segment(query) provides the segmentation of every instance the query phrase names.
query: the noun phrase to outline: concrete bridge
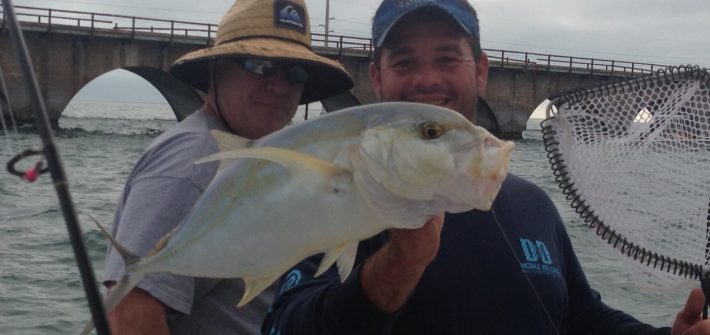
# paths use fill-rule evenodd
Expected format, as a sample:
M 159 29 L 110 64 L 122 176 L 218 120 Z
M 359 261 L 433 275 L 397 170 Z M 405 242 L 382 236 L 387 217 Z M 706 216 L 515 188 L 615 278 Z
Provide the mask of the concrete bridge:
M 178 120 L 188 115 L 201 105 L 201 93 L 191 89 L 165 72 L 174 61 L 183 54 L 212 43 L 218 25 L 83 12 L 16 6 L 16 12 L 23 26 L 24 34 L 51 121 L 57 122 L 66 106 L 80 89 L 100 75 L 118 68 L 130 71 L 144 78 L 160 91 L 173 109 Z M 652 64 L 486 49 L 492 64 L 485 99 L 492 110 L 501 133 L 514 136 L 521 133 L 529 116 L 537 105 L 548 97 L 618 76 L 636 75 L 651 72 L 665 66 Z M 363 38 L 313 34 L 312 40 L 315 52 L 341 61 L 357 82 L 352 92 L 363 104 L 375 101 L 367 69 L 372 50 L 371 40 Z M 17 122 L 33 122 L 29 99 L 4 18 L 0 24 L 0 69 L 6 84 L 6 92 L 0 86 L 0 107 L 5 118 L 12 109 Z

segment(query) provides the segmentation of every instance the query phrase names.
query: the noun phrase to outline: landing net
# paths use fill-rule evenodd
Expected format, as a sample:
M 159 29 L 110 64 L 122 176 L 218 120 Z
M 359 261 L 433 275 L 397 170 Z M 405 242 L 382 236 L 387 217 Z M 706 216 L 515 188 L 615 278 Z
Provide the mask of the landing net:
M 710 75 L 706 69 L 687 66 L 670 68 L 646 76 L 608 83 L 566 94 L 552 99 L 549 110 L 553 114 L 542 123 L 543 141 L 556 179 L 572 206 L 588 226 L 611 247 L 621 252 L 632 263 L 644 266 L 630 267 L 642 289 L 662 289 L 676 286 L 681 278 L 698 280 L 710 257 Z

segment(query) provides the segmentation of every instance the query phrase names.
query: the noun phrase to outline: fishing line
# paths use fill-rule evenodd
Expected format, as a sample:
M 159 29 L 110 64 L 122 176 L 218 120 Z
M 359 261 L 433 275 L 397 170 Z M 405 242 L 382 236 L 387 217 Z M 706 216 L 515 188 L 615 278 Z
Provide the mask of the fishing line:
M 9 117 L 10 115 L 11 124 L 14 130 L 15 134 L 19 133 L 18 132 L 17 126 L 14 115 L 14 112 L 12 108 L 12 105 L 4 76 L 3 74 L 2 67 L 0 67 L 0 88 L 2 91 L 4 100 L 7 106 Z M 0 116 L 4 115 L 1 111 L 2 108 L 0 108 Z M 3 122 L 4 125 L 4 119 Z
M 97 332 L 101 335 L 110 333 L 103 306 L 89 258 L 83 242 L 80 228 L 76 213 L 66 181 L 66 177 L 60 157 L 54 144 L 51 128 L 44 103 L 30 59 L 25 41 L 19 24 L 17 20 L 11 0 L 2 0 L 3 7 L 9 30 L 27 87 L 36 123 L 43 145 L 43 155 L 46 159 L 56 192 L 74 253 L 83 286 Z
M 521 272 L 524 276 L 526 280 L 533 292 L 538 302 L 544 311 L 547 318 L 555 332 L 555 334 L 559 335 L 560 333 L 556 326 L 554 321 L 545 305 L 533 283 L 530 278 L 526 272 L 521 270 Z M 502 226 L 498 220 L 495 212 L 492 208 L 490 211 L 492 214 L 495 222 L 507 244 L 511 253 L 515 259 L 517 263 L 515 264 L 522 264 L 521 260 L 517 255 L 513 246 L 504 230 Z
M 2 106 L 0 104 L 0 122 L 2 125 L 3 130 L 5 137 L 7 146 L 10 152 L 14 152 L 14 150 L 12 144 L 10 140 L 10 135 L 9 135 L 5 120 Z
M 14 115 L 9 98 L 9 96 L 3 74 L 2 68 L 0 65 L 0 91 L 2 95 L 0 98 L 2 98 L 2 102 L 5 102 L 7 106 L 8 114 L 10 117 L 15 134 L 17 134 L 17 127 L 15 122 Z M 0 120 L 6 140 L 8 148 L 10 152 L 14 152 L 14 149 L 12 143 L 5 120 L 5 116 L 4 109 L 1 102 L 0 104 Z

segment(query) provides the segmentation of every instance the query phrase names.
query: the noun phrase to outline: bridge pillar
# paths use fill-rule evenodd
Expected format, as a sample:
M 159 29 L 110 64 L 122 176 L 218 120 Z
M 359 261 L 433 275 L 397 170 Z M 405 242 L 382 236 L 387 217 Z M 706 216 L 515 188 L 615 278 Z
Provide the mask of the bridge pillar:
M 568 72 L 558 72 L 534 69 L 514 68 L 502 68 L 492 63 L 489 73 L 489 78 L 485 97 L 495 114 L 503 134 L 508 134 L 513 137 L 519 136 L 525 128 L 528 119 L 536 107 L 546 99 L 566 92 L 579 87 L 588 86 L 601 81 L 611 79 L 607 76 L 572 73 Z

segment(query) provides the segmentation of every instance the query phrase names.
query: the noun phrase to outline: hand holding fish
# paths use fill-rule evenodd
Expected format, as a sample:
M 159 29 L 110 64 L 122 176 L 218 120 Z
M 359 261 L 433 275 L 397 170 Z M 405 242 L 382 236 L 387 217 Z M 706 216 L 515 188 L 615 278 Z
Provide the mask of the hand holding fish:
M 418 229 L 393 229 L 389 231 L 390 241 L 365 262 L 361 274 L 361 280 L 364 292 L 373 304 L 383 311 L 392 313 L 398 310 L 406 301 L 416 286 L 427 267 L 436 256 L 439 247 L 440 235 L 444 222 L 443 215 L 431 219 L 422 227 Z
M 703 293 L 700 288 L 694 288 L 691 292 L 684 308 L 677 315 L 674 324 L 673 323 L 672 335 L 683 335 L 710 334 L 710 320 L 703 320 L 701 315 L 705 301 Z

